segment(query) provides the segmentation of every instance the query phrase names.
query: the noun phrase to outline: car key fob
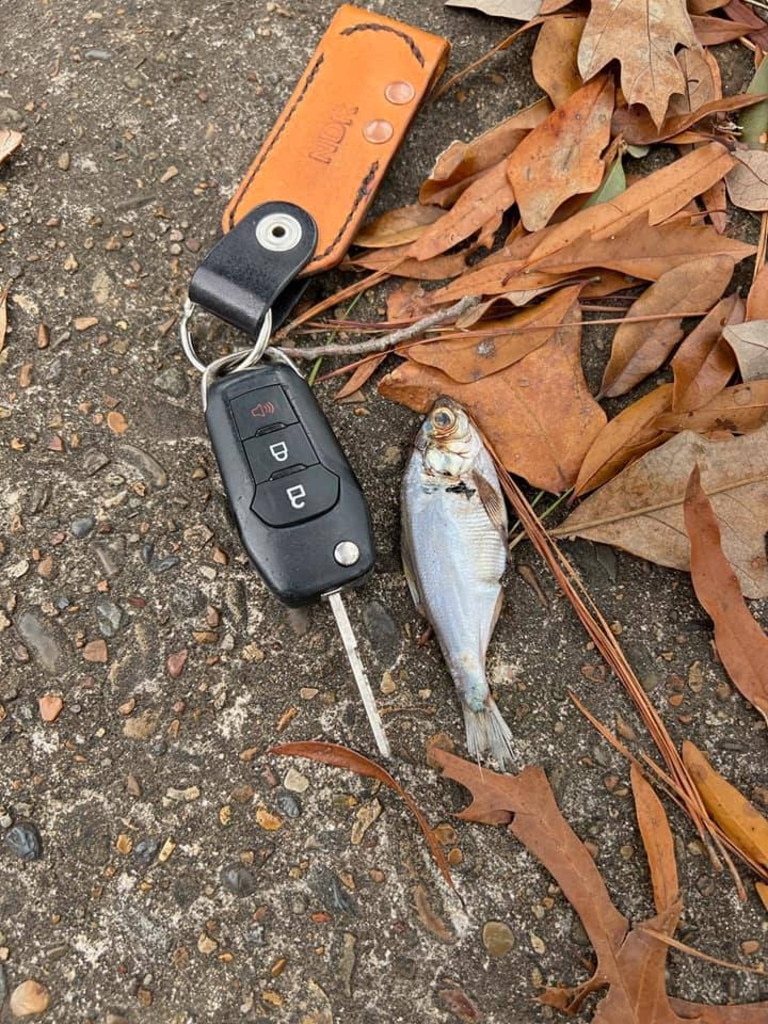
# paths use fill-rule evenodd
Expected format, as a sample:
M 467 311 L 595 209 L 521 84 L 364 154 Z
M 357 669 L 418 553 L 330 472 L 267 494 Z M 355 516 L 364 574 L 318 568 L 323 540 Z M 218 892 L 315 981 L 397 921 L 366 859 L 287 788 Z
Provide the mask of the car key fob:
M 296 370 L 282 362 L 263 362 L 246 369 L 231 372 L 213 381 L 207 392 L 206 423 L 227 496 L 247 555 L 270 589 L 287 605 L 300 606 L 363 581 L 374 566 L 375 554 L 369 511 L 360 485 L 312 391 Z

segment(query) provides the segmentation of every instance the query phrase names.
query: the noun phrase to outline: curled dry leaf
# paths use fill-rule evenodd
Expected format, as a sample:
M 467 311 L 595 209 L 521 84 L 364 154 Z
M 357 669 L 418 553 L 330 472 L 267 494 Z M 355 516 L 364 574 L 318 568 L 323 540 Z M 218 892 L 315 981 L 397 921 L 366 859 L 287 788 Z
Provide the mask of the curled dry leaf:
M 734 153 L 736 164 L 725 178 L 729 196 L 734 205 L 746 210 L 761 212 L 768 210 L 768 150 L 739 150 Z
M 632 761 L 630 769 L 631 784 L 640 831 L 649 865 L 656 909 L 660 915 L 668 911 L 679 900 L 679 884 L 674 849 L 674 841 L 666 814 L 660 800 L 636 764 Z
M 713 620 L 715 645 L 726 672 L 739 691 L 768 719 L 768 638 L 751 614 L 743 598 L 739 582 L 723 551 L 717 516 L 701 484 L 699 468 L 697 464 L 692 470 L 686 490 L 684 508 L 685 527 L 690 543 L 691 579 L 697 599 Z M 727 518 L 724 523 L 730 528 Z
M 664 384 L 629 406 L 608 422 L 595 439 L 584 459 L 574 486 L 574 497 L 578 497 L 603 485 L 627 465 L 664 441 L 669 436 L 653 425 L 658 415 L 670 408 L 672 396 L 672 385 Z
M 340 401 L 352 395 L 364 386 L 379 366 L 388 356 L 388 351 L 375 354 L 361 362 L 352 373 L 345 383 L 334 396 L 334 401 Z
M 589 393 L 583 375 L 580 357 L 581 328 L 577 305 L 564 318 L 571 325 L 560 327 L 546 343 L 515 364 L 474 383 L 457 383 L 439 370 L 409 361 L 400 365 L 380 382 L 379 389 L 384 396 L 420 412 L 427 412 L 439 395 L 449 395 L 464 406 L 490 440 L 504 464 L 510 471 L 526 478 L 533 486 L 552 492 L 561 492 L 572 486 L 586 451 L 606 420 L 605 414 Z
M 683 520 L 683 501 L 689 475 L 696 462 L 701 466 L 703 482 L 719 520 L 729 526 L 723 537 L 723 552 L 736 573 L 746 597 L 768 597 L 768 567 L 764 540 L 768 525 L 768 426 L 755 432 L 728 440 L 712 441 L 686 430 L 642 457 L 594 494 L 586 498 L 562 525 L 551 531 L 555 537 L 579 536 L 593 541 L 615 545 L 652 562 L 687 571 L 690 567 L 690 551 Z
M 366 248 L 382 248 L 407 244 L 419 238 L 427 226 L 444 217 L 444 212 L 438 207 L 415 204 L 386 212 L 362 227 L 353 240 L 353 244 Z
M 548 18 L 541 27 L 532 56 L 532 71 L 534 79 L 539 86 L 549 97 L 554 107 L 559 107 L 583 85 L 578 69 L 577 56 L 580 39 L 586 20 L 584 16 L 567 14 L 559 17 Z
M 687 413 L 663 413 L 654 421 L 658 429 L 674 432 L 690 430 L 700 433 L 726 432 L 743 434 L 756 430 L 768 422 L 768 379 L 725 388 L 703 406 Z
M 284 756 L 304 757 L 375 779 L 397 793 L 411 811 L 416 819 L 442 875 L 451 887 L 455 888 L 448 864 L 441 846 L 423 813 L 413 798 L 392 775 L 379 765 L 359 753 L 340 745 L 321 742 L 297 742 L 279 745 L 270 749 L 269 753 Z
M 630 322 L 620 325 L 614 336 L 610 357 L 603 376 L 601 392 L 604 396 L 613 397 L 624 394 L 661 365 L 682 336 L 682 318 L 687 313 L 708 309 L 721 297 L 732 277 L 734 264 L 730 256 L 705 257 L 680 265 L 667 272 L 633 304 L 627 314 L 628 318 L 659 314 L 679 314 L 679 317 L 658 320 L 649 324 L 645 322 Z
M 452 7 L 470 8 L 491 16 L 527 21 L 537 16 L 541 7 L 542 0 L 445 0 L 445 6 Z
M 462 192 L 483 172 L 494 166 L 508 156 L 525 137 L 529 131 L 544 121 L 552 109 L 548 99 L 542 99 L 513 115 L 469 142 L 455 141 L 439 155 L 429 177 L 422 185 L 419 192 L 419 201 L 423 204 L 435 204 L 445 207 L 451 206 Z
M 768 320 L 768 264 L 764 264 L 754 278 L 746 300 L 746 321 L 761 320 Z
M 456 382 L 469 383 L 482 379 L 517 362 L 529 353 L 549 340 L 572 309 L 580 290 L 579 285 L 560 290 L 537 306 L 527 309 L 513 317 L 498 321 L 482 321 L 477 328 L 466 332 L 466 337 L 431 341 L 408 346 L 404 353 L 410 360 L 439 369 Z
M 601 184 L 604 170 L 601 156 L 610 139 L 610 123 L 614 102 L 614 86 L 611 76 L 600 76 L 574 93 L 538 127 L 534 129 L 518 146 L 507 163 L 507 172 L 523 224 L 528 231 L 535 231 L 545 226 L 560 205 L 574 195 L 591 193 Z
M 695 16 L 691 18 L 697 40 L 702 46 L 712 46 L 737 40 L 746 35 L 750 30 L 749 22 L 726 21 L 718 17 L 704 16 Z
M 758 810 L 732 785 L 715 770 L 705 755 L 692 742 L 685 740 L 682 747 L 683 760 L 709 813 L 738 848 L 758 863 L 768 867 L 768 822 Z
M 582 37 L 578 57 L 579 70 L 582 78 L 587 81 L 614 59 L 621 63 L 621 85 L 627 104 L 639 103 L 647 107 L 656 125 L 662 124 L 671 95 L 685 91 L 685 77 L 675 54 L 678 46 L 696 48 L 698 44 L 684 0 L 672 0 L 659 6 L 646 0 L 594 0 Z
M 674 375 L 674 386 L 671 410 L 676 413 L 688 412 L 705 404 L 723 389 L 735 371 L 736 365 L 734 355 L 722 335 L 727 324 L 739 324 L 744 315 L 744 304 L 737 294 L 733 294 L 719 302 L 683 341 L 671 362 Z
M 739 367 L 742 378 L 746 382 L 768 379 L 768 319 L 755 320 L 726 327 L 723 332 L 724 338 L 732 350 Z
M 385 271 L 403 278 L 426 281 L 457 277 L 466 269 L 466 251 L 422 260 L 410 258 L 410 245 L 372 250 L 354 256 L 346 260 L 342 267 L 347 268 L 351 266 L 377 271 Z
M 648 114 L 640 110 L 624 108 L 616 112 L 612 121 L 614 132 L 621 132 L 628 143 L 635 145 L 647 145 L 671 139 L 682 134 L 695 125 L 700 125 L 700 131 L 714 131 L 717 114 L 745 109 L 760 102 L 758 97 L 745 94 L 714 99 L 693 110 L 667 117 L 661 127 L 657 127 Z

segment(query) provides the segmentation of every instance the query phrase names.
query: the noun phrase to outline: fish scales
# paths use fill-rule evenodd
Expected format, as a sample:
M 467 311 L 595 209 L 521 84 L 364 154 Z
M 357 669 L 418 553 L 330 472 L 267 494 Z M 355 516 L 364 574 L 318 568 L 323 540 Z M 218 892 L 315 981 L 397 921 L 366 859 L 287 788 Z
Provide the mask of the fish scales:
M 432 626 L 464 709 L 468 751 L 477 758 L 491 756 L 504 768 L 511 760 L 511 734 L 492 699 L 485 670 L 486 651 L 501 606 L 502 590 L 500 580 L 506 564 L 506 511 L 493 463 L 465 412 L 453 401 L 444 397 L 437 401 L 418 434 L 404 475 L 402 491 L 402 545 L 405 570 L 414 601 Z

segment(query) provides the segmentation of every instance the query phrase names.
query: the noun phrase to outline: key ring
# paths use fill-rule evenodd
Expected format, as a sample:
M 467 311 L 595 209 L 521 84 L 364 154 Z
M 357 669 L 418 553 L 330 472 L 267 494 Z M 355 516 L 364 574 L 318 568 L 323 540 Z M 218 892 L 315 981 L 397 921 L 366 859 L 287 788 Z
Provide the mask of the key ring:
M 235 355 L 245 356 L 235 369 L 245 369 L 257 363 L 263 356 L 269 345 L 272 329 L 272 311 L 268 308 L 265 313 L 256 341 L 250 350 L 242 350 L 222 358 L 227 362 L 232 362 Z M 184 304 L 181 318 L 179 324 L 179 331 L 182 349 L 191 364 L 204 375 L 208 367 L 198 356 L 194 346 L 189 326 L 197 306 L 188 297 Z M 222 364 L 222 359 L 214 361 L 211 366 Z
M 256 347 L 250 350 L 241 349 L 223 356 L 203 367 L 201 382 L 201 395 L 203 411 L 207 411 L 207 399 L 209 388 L 219 374 L 233 363 L 237 364 L 228 372 L 235 373 L 249 368 L 257 361 L 252 357 Z M 304 375 L 297 364 L 282 350 L 272 346 L 262 353 L 261 358 L 265 358 L 270 362 L 278 362 L 289 366 L 303 380 Z

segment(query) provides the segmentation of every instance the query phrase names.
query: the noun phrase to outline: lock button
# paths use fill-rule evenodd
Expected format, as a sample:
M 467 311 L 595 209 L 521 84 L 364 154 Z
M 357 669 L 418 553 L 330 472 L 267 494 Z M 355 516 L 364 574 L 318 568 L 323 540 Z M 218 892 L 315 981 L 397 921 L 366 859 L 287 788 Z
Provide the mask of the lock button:
M 289 427 L 253 437 L 243 442 L 246 456 L 255 481 L 257 485 L 269 480 L 276 472 L 298 466 L 307 467 L 318 463 L 318 459 L 303 429 L 298 423 Z
M 317 464 L 308 468 L 258 485 L 251 509 L 267 524 L 275 527 L 290 526 L 318 516 L 330 510 L 337 503 L 339 492 L 339 478 L 321 465 Z

